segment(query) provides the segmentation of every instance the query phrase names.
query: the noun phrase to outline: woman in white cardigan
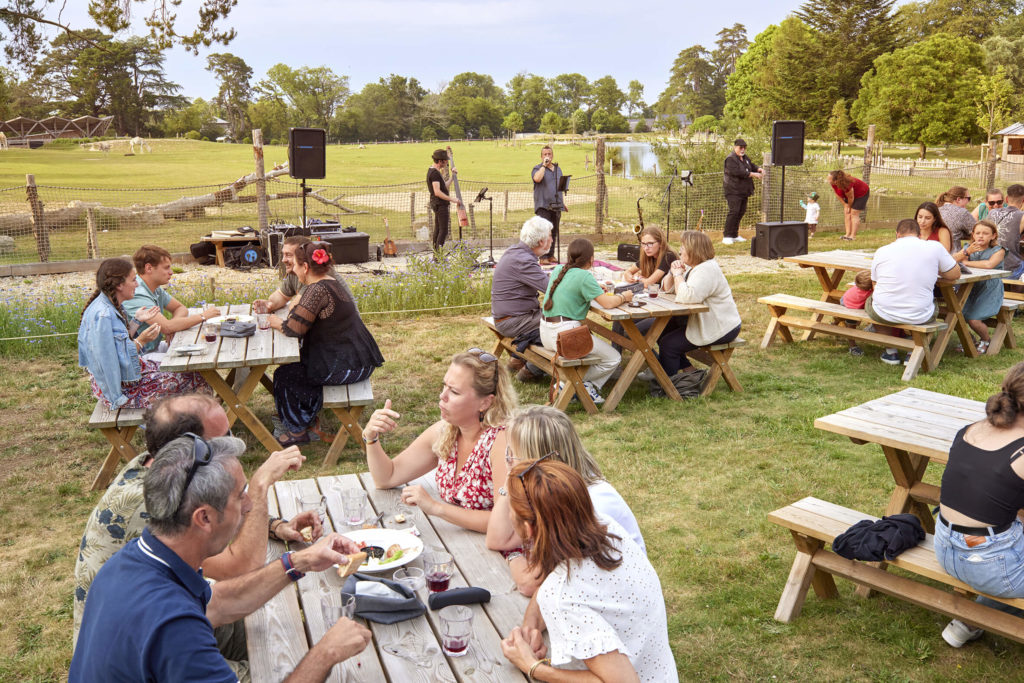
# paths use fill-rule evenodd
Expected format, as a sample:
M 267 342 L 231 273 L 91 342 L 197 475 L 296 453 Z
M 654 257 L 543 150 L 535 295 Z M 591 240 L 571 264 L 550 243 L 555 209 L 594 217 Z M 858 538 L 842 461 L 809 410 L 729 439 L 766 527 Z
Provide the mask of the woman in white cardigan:
M 667 292 L 675 291 L 677 303 L 703 304 L 709 307 L 709 312 L 673 317 L 658 341 L 660 363 L 670 377 L 679 372 L 696 372 L 685 353 L 703 346 L 731 342 L 739 336 L 741 320 L 728 283 L 714 257 L 714 247 L 709 237 L 702 231 L 683 231 L 678 260 L 672 264 L 670 273 L 662 283 Z

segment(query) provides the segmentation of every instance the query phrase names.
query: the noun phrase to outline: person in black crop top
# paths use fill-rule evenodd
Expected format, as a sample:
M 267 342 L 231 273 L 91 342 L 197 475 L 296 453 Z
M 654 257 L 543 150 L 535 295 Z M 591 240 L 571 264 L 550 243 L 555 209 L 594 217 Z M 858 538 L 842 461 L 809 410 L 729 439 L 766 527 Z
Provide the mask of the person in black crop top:
M 1023 612 L 987 597 L 1024 598 L 1024 565 L 1019 558 L 1024 557 L 1024 528 L 1017 514 L 1024 506 L 1024 432 L 1024 363 L 1019 363 L 1007 372 L 1000 392 L 990 397 L 986 404 L 986 419 L 963 428 L 954 439 L 942 479 L 939 514 L 935 528 L 934 549 L 938 560 L 948 574 L 959 579 L 979 592 L 978 603 L 1024 617 Z M 982 636 L 984 631 L 953 619 L 942 633 L 944 640 L 955 648 Z
M 274 392 L 275 404 L 285 432 L 277 437 L 284 446 L 308 442 L 310 428 L 319 433 L 318 416 L 323 405 L 322 386 L 352 384 L 367 379 L 375 368 L 383 364 L 384 359 L 372 335 L 362 321 L 351 297 L 331 275 L 330 245 L 323 242 L 312 242 L 296 247 L 294 254 L 294 272 L 305 287 L 298 303 L 293 306 L 286 321 L 275 315 L 270 316 L 270 326 L 289 336 L 302 338 L 299 362 L 279 366 L 274 375 Z

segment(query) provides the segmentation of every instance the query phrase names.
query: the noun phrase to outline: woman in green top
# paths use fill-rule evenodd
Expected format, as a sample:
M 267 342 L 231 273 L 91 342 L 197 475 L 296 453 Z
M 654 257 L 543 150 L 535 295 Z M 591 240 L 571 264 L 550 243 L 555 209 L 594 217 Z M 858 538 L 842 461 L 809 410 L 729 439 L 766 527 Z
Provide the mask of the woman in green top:
M 584 238 L 577 238 L 569 245 L 567 265 L 557 267 L 552 271 L 542 310 L 543 317 L 540 326 L 541 345 L 550 350 L 555 350 L 558 332 L 580 326 L 587 315 L 591 302 L 595 300 L 605 308 L 614 308 L 632 300 L 632 291 L 627 291 L 622 294 L 605 293 L 592 274 L 594 248 L 591 242 Z M 594 402 L 599 404 L 605 402 L 599 391 L 619 365 L 621 355 L 609 343 L 593 335 L 593 349 L 591 355 L 599 356 L 600 362 L 589 366 L 584 376 L 584 385 Z

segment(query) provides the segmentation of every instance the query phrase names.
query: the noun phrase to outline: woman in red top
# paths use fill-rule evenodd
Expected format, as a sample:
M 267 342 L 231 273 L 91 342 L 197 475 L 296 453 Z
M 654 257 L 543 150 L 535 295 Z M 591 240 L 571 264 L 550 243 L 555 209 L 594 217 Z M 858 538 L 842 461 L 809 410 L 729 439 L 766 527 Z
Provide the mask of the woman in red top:
M 829 173 L 828 181 L 844 206 L 844 215 L 845 235 L 841 239 L 853 241 L 860 224 L 860 211 L 865 210 L 869 194 L 869 187 L 867 183 L 851 176 L 842 170 L 836 170 Z
M 369 471 L 377 487 L 381 489 L 403 486 L 401 497 L 402 503 L 419 506 L 427 515 L 437 516 L 466 529 L 486 532 L 496 489 L 506 480 L 505 450 L 506 446 L 505 424 L 517 405 L 517 396 L 507 369 L 492 355 L 479 349 L 472 349 L 455 355 L 445 375 L 439 398 L 440 419 L 424 431 L 406 448 L 392 459 L 385 452 L 379 437 L 396 429 L 400 414 L 393 410 L 389 398 L 384 408 L 374 411 L 363 430 Z M 441 499 L 435 499 L 419 484 L 407 484 L 436 468 L 436 486 Z
M 925 240 L 939 241 L 948 253 L 951 249 L 952 241 L 951 232 L 944 222 L 939 208 L 934 202 L 926 201 L 919 206 L 916 213 L 916 221 L 920 228 L 920 239 Z

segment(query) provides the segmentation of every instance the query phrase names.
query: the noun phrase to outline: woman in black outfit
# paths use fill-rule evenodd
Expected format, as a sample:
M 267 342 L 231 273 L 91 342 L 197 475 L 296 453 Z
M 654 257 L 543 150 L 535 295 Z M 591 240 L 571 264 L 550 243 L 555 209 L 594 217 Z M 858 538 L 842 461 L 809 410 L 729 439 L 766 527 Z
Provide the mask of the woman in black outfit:
M 323 404 L 322 386 L 352 384 L 366 379 L 385 361 L 372 335 L 363 323 L 353 302 L 336 279 L 330 276 L 332 264 L 329 244 L 322 242 L 312 242 L 295 248 L 294 271 L 305 289 L 298 303 L 292 307 L 286 320 L 271 314 L 270 326 L 289 336 L 301 338 L 300 362 L 280 366 L 274 374 L 274 394 L 276 407 L 285 431 L 278 439 L 283 446 L 309 442 L 309 429 L 319 431 L 318 416 Z

